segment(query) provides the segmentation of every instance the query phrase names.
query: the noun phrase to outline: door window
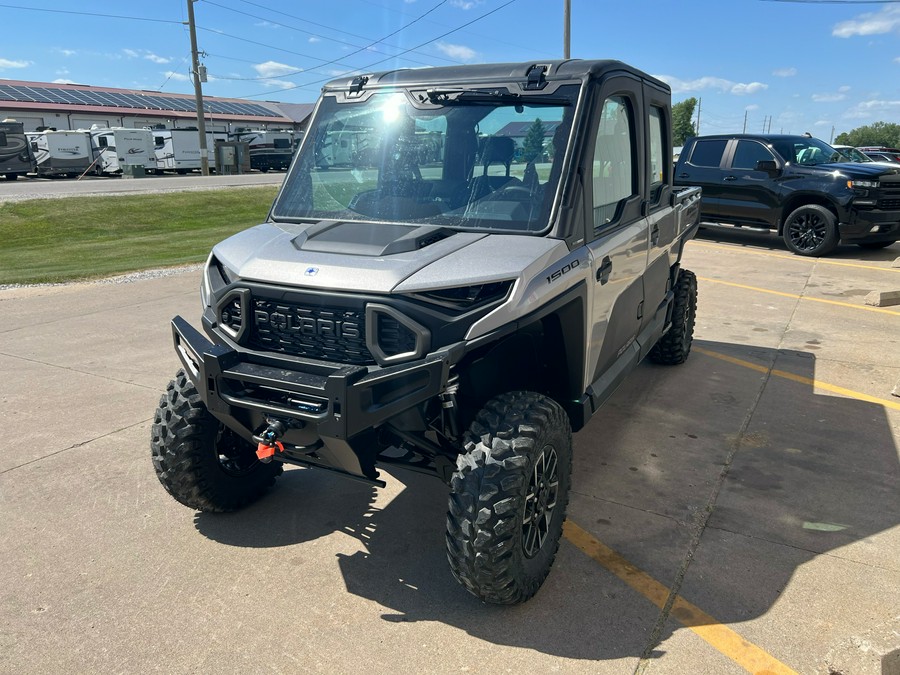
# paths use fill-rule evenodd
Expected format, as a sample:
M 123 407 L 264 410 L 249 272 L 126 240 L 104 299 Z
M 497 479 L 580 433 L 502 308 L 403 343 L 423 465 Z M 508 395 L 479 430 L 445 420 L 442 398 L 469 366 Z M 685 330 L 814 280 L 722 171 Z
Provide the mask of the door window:
M 727 143 L 727 139 L 717 139 L 715 140 L 698 140 L 695 144 L 689 160 L 690 164 L 701 167 L 719 167 Z
M 759 161 L 774 161 L 774 156 L 766 147 L 757 141 L 747 140 L 739 140 L 732 163 L 732 168 L 737 169 L 742 169 L 755 170 Z
M 604 102 L 595 146 L 592 174 L 593 186 L 593 219 L 595 228 L 602 227 L 616 219 L 619 207 L 630 197 L 636 193 L 634 169 L 636 148 L 633 118 L 628 101 L 622 97 L 611 97 Z
M 667 178 L 665 172 L 667 164 L 664 160 L 664 114 L 661 108 L 653 106 L 650 110 L 649 121 L 649 134 L 650 154 L 648 183 L 649 187 L 649 197 L 651 202 L 658 201 L 661 189 Z

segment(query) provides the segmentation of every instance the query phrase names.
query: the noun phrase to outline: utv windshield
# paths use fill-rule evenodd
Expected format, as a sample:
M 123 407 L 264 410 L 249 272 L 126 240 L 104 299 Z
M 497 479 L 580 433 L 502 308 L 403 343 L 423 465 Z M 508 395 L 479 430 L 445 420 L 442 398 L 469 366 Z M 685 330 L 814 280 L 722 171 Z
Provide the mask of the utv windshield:
M 327 93 L 307 134 L 304 145 L 273 210 L 273 218 L 430 224 L 462 229 L 536 232 L 546 228 L 558 185 L 579 87 L 565 86 L 546 96 L 517 96 L 504 91 L 460 89 L 432 90 L 417 103 L 405 92 L 378 92 L 363 101 L 340 102 Z

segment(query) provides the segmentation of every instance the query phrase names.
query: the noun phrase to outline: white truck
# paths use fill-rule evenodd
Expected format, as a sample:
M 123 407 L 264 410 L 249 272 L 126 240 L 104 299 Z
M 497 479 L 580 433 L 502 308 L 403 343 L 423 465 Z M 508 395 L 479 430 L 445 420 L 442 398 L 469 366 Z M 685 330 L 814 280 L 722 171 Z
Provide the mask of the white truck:
M 43 177 L 76 177 L 86 172 L 91 166 L 94 159 L 90 133 L 86 131 L 58 130 L 46 129 L 38 132 L 30 132 L 26 134 L 34 157 L 37 175 Z
M 181 129 L 151 129 L 158 171 L 172 171 L 182 174 L 201 169 L 201 154 L 199 134 L 197 128 L 185 128 Z M 227 140 L 227 133 L 206 131 L 207 151 L 210 168 L 215 166 L 215 140 Z
M 120 127 L 104 128 L 93 127 L 90 131 L 91 140 L 95 159 L 94 170 L 98 175 L 112 175 L 124 173 L 129 166 L 142 166 L 146 172 L 155 172 L 157 167 L 156 157 L 154 153 L 153 136 L 149 130 Z

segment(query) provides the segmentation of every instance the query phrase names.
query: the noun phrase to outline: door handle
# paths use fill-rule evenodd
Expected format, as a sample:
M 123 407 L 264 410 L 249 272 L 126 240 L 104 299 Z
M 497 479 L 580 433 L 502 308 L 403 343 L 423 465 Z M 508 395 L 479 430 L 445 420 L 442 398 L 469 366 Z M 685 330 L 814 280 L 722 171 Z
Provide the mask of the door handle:
M 687 178 L 691 175 L 689 173 L 685 172 L 682 173 L 678 175 L 678 178 Z
M 596 280 L 602 285 L 608 282 L 612 269 L 612 261 L 607 255 L 601 262 L 601 264 L 596 273 Z
M 658 244 L 660 236 L 660 231 L 658 225 L 654 224 L 650 234 L 651 243 L 654 247 Z
M 723 179 L 726 181 L 733 181 L 737 180 L 737 177 L 735 176 L 727 176 Z

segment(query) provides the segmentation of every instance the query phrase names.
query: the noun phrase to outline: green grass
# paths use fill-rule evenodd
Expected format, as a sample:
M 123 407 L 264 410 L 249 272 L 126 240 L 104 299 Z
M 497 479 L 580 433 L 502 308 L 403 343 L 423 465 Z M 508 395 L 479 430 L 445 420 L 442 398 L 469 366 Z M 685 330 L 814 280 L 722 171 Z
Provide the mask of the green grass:
M 203 262 L 213 245 L 230 235 L 264 221 L 278 187 L 254 187 L 222 190 L 108 197 L 97 196 L 34 200 L 0 204 L 0 284 L 58 282 L 96 278 L 140 270 Z

